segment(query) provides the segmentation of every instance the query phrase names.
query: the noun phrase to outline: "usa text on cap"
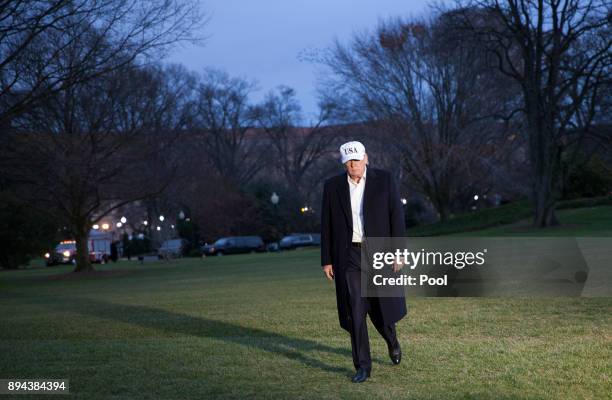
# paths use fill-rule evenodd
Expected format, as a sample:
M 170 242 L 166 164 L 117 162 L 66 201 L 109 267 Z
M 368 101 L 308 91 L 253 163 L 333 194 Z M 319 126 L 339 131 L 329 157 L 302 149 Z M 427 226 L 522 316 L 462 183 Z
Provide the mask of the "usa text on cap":
M 340 148 L 341 158 L 343 164 L 350 160 L 362 160 L 365 155 L 365 148 L 363 144 L 358 141 L 353 141 L 343 144 Z

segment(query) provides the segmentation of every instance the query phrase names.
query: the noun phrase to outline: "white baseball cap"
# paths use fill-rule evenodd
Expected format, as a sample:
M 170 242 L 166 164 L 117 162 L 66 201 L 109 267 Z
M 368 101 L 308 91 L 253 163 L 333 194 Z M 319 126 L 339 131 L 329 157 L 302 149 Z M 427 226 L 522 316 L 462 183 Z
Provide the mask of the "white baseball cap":
M 340 150 L 341 158 L 343 164 L 350 160 L 362 160 L 365 155 L 365 147 L 361 142 L 357 141 L 352 141 L 344 144 L 340 146 Z

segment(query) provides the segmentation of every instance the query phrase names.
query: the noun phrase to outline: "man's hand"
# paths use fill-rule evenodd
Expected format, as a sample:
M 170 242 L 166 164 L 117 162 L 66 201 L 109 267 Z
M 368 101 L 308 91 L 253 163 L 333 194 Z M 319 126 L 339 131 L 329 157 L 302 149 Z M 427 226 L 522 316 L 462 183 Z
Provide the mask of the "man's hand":
M 326 276 L 328 280 L 333 281 L 334 277 L 333 268 L 332 269 L 332 264 L 328 264 L 324 266 L 323 267 L 323 271 Z
M 404 266 L 403 264 L 399 262 L 395 262 L 392 268 L 393 272 L 396 273 L 400 271 L 403 267 Z

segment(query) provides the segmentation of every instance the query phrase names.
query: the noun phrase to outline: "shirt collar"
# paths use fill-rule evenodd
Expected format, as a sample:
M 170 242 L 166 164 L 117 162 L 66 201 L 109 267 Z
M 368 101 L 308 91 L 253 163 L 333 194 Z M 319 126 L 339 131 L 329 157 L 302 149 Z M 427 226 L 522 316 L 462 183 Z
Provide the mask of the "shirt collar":
M 367 171 L 367 165 L 364 170 L 364 173 L 362 177 L 359 182 L 360 184 L 363 180 L 365 182 Z M 352 179 L 351 178 L 349 174 L 347 172 L 347 181 L 348 179 L 349 183 L 358 184 Z

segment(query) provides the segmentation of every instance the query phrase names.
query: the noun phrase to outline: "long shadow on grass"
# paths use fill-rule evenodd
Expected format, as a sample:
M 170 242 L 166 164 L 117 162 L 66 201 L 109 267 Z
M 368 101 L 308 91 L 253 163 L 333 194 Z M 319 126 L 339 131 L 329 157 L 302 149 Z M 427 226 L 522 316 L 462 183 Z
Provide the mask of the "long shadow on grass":
M 116 304 L 87 298 L 71 298 L 62 296 L 62 298 L 46 302 L 45 306 L 65 311 L 123 322 L 173 333 L 211 338 L 229 343 L 255 348 L 279 355 L 300 362 L 309 367 L 317 368 L 329 372 L 349 375 L 354 372 L 347 368 L 331 366 L 316 358 L 305 354 L 311 352 L 324 352 L 344 356 L 351 360 L 351 352 L 346 349 L 333 347 L 310 340 L 286 336 L 278 333 L 262 329 L 247 327 L 222 321 L 176 313 L 161 309 L 137 305 Z

